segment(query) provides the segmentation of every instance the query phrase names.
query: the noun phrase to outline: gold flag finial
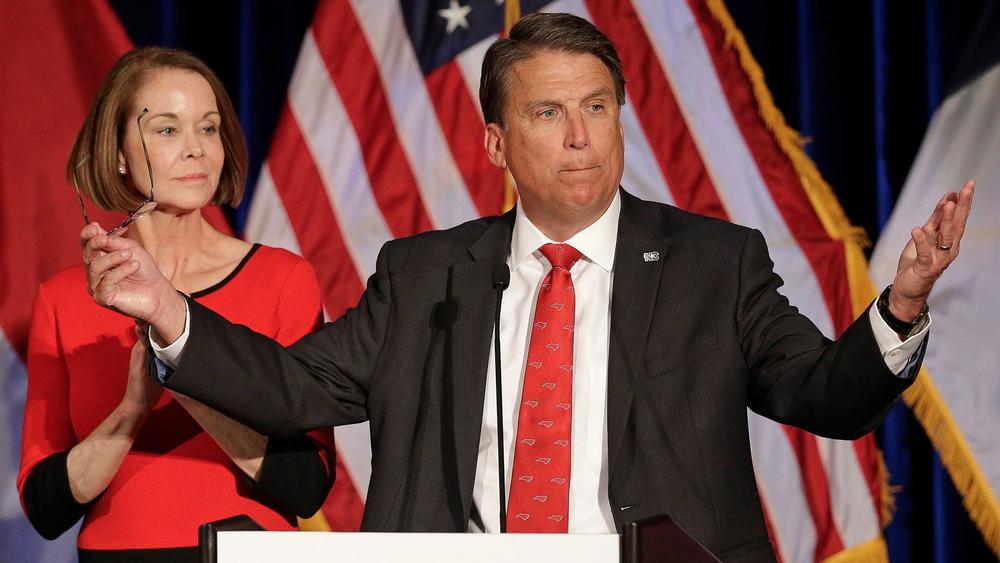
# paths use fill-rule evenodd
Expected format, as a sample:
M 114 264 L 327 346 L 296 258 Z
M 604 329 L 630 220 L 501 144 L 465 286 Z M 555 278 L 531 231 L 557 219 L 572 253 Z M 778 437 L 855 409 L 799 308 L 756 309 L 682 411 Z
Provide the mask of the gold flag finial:
M 505 9 L 504 36 L 509 35 L 510 29 L 517 23 L 521 16 L 520 4 L 519 0 L 504 0 Z

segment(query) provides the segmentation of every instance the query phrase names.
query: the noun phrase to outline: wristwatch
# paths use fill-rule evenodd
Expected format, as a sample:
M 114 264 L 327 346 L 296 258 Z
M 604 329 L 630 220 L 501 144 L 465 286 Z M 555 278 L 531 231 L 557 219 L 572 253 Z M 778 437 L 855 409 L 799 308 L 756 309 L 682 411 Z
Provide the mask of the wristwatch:
M 926 301 L 922 309 L 912 321 L 908 321 L 900 320 L 891 313 L 889 306 L 889 295 L 893 285 L 889 284 L 877 299 L 876 304 L 878 312 L 892 330 L 901 336 L 908 337 L 918 330 L 926 318 L 929 310 Z

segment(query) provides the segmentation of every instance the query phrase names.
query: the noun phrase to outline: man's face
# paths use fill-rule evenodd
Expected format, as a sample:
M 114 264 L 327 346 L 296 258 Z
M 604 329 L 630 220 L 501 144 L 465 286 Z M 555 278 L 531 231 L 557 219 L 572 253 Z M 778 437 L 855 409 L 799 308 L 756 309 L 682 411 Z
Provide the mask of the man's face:
M 504 127 L 494 124 L 487 124 L 486 148 L 494 165 L 508 168 L 516 183 L 522 209 L 533 223 L 553 240 L 566 240 L 598 219 L 611 203 L 622 178 L 624 145 L 614 82 L 604 64 L 594 55 L 547 51 L 543 51 L 533 57 L 515 63 L 509 76 Z

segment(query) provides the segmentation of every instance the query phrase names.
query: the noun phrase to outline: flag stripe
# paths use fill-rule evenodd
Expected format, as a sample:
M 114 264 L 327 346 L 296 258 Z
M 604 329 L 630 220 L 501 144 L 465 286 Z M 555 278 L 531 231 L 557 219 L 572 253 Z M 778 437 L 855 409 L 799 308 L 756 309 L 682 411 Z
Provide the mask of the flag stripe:
M 254 205 L 250 207 L 247 217 L 246 231 L 254 233 L 253 241 L 285 249 L 298 255 L 303 255 L 285 208 L 278 193 L 268 164 L 264 163 L 253 196 Z M 283 118 L 279 123 L 279 127 L 283 126 Z
M 361 145 L 337 91 L 333 87 L 310 31 L 305 37 L 290 89 L 290 106 L 311 154 L 323 180 L 322 184 L 330 200 L 344 240 L 360 279 L 366 279 L 374 270 L 375 262 L 381 246 L 393 236 L 375 198 L 365 166 Z
M 861 544 L 871 539 L 871 529 L 879 529 L 880 511 L 878 505 L 872 502 L 872 510 L 852 510 L 851 491 L 856 491 L 861 495 L 865 492 L 872 495 L 872 499 L 881 499 L 878 489 L 873 490 L 871 485 L 878 486 L 878 482 L 868 482 L 863 469 L 865 459 L 877 460 L 874 440 L 863 440 L 857 443 L 868 448 L 868 458 L 861 457 L 851 441 L 816 439 L 816 444 L 828 482 L 831 511 L 844 546 Z M 838 459 L 850 459 L 853 457 L 858 463 L 838 463 Z M 877 464 L 875 468 L 877 474 Z
M 458 166 L 465 184 L 468 188 L 479 215 L 495 215 L 503 212 L 504 190 L 503 171 L 491 163 L 484 149 L 485 124 L 471 96 L 458 64 L 454 60 L 438 68 L 427 76 L 427 86 L 437 117 L 448 140 L 450 149 Z
M 767 189 L 795 239 L 809 260 L 820 284 L 836 334 L 840 334 L 853 320 L 852 310 L 836 305 L 850 303 L 850 292 L 846 277 L 846 263 L 842 246 L 831 240 L 801 185 L 799 177 L 788 158 L 772 158 L 782 153 L 773 135 L 762 123 L 752 88 L 745 76 L 735 50 L 725 48 L 726 38 L 721 27 L 709 11 L 707 3 L 697 0 L 689 0 L 688 4 L 701 30 L 717 74 L 733 78 L 720 82 L 745 143 L 764 179 Z
M 870 496 L 874 508 L 873 513 L 876 525 L 881 529 L 889 524 L 888 518 L 891 514 L 888 507 L 883 508 L 883 494 L 888 490 L 887 476 L 879 462 L 884 462 L 881 457 L 882 454 L 873 434 L 855 441 L 851 444 L 857 460 L 857 470 L 861 472 L 867 490 Z M 849 485 L 845 485 L 839 490 L 843 492 L 859 490 Z M 854 545 L 846 536 L 845 540 L 850 545 Z M 884 486 L 886 491 L 882 491 Z
M 675 205 L 672 190 L 663 175 L 658 160 L 641 127 L 635 106 L 632 102 L 630 94 L 626 94 L 627 103 L 621 109 L 620 119 L 624 130 L 625 144 L 625 169 L 623 173 L 622 185 L 631 193 L 643 199 Z
M 762 503 L 762 510 L 764 517 L 765 524 L 768 530 L 773 530 L 774 526 L 764 503 Z M 783 563 L 784 561 L 781 555 L 781 551 L 775 545 L 775 557 L 778 563 Z M 772 545 L 775 539 L 772 536 Z
M 749 411 L 748 418 L 752 455 L 758 487 L 765 510 L 769 518 L 771 537 L 780 560 L 794 562 L 804 562 L 813 560 L 818 531 L 813 523 L 812 514 L 804 493 L 804 482 L 807 476 L 802 473 L 797 463 L 794 451 L 782 426 Z
M 346 0 L 335 0 L 318 5 L 312 33 L 318 52 L 358 139 L 369 185 L 384 219 L 394 237 L 406 236 L 428 230 L 433 226 L 422 201 L 412 170 L 402 149 L 378 70 L 377 63 L 351 7 Z
M 402 15 L 398 10 L 388 10 L 380 3 L 354 1 L 353 11 L 367 41 L 386 95 L 398 138 L 416 180 L 423 202 L 431 216 L 434 228 L 446 228 L 478 217 L 477 209 L 470 195 L 465 189 L 462 177 L 434 112 L 428 109 L 433 107 L 424 76 L 412 47 Z M 435 166 L 426 166 L 427 162 L 434 162 Z M 474 145 L 481 146 L 481 137 Z
M 796 457 L 803 477 L 804 491 L 817 533 L 817 542 L 814 553 L 814 560 L 819 562 L 843 549 L 843 544 L 832 513 L 829 484 L 826 477 L 826 471 L 821 460 L 816 441 L 813 435 L 797 428 L 785 426 L 785 431 Z
M 274 142 L 290 149 L 273 156 L 267 165 L 286 211 L 290 223 L 297 234 L 298 245 L 304 257 L 316 266 L 317 277 L 322 292 L 325 310 L 334 318 L 338 317 L 348 308 L 354 305 L 363 290 L 360 279 L 341 236 L 337 219 L 323 188 L 322 180 L 290 109 L 286 104 L 283 116 L 275 133 Z
M 602 2 L 598 0 L 588 0 L 587 4 L 595 22 L 612 40 L 621 57 L 626 80 L 630 87 L 630 99 L 635 102 L 640 123 L 655 153 L 663 175 L 672 191 L 674 200 L 681 208 L 705 215 L 726 219 L 728 215 L 705 167 L 699 150 L 686 125 L 686 119 L 677 102 L 672 86 L 657 59 L 630 2 Z
M 482 62 L 488 49 L 499 36 L 488 37 L 462 52 L 453 59 L 458 67 L 478 113 L 482 118 L 482 110 L 479 103 L 479 99 L 478 95 L 480 86 L 480 79 Z
M 337 456 L 336 465 L 336 470 L 338 477 L 326 501 L 323 506 L 322 511 L 327 520 L 330 531 L 345 532 L 352 532 L 360 529 L 361 517 L 363 510 L 363 501 L 357 492 L 354 485 L 349 478 L 342 456 Z
M 367 421 L 362 423 L 340 426 L 335 429 L 335 435 L 338 451 L 345 451 L 344 463 L 348 470 L 351 481 L 354 483 L 357 494 L 365 500 L 371 477 L 371 463 L 372 457 L 370 441 L 370 426 Z
M 623 186 L 632 193 L 645 199 L 671 204 L 675 204 L 673 194 L 662 170 L 660 159 L 647 138 L 638 116 L 636 104 L 627 88 L 626 95 L 626 104 L 621 109 L 620 117 L 625 139 L 625 165 L 622 182 Z M 547 6 L 544 11 L 571 13 L 592 22 L 594 21 L 583 0 L 560 0 Z

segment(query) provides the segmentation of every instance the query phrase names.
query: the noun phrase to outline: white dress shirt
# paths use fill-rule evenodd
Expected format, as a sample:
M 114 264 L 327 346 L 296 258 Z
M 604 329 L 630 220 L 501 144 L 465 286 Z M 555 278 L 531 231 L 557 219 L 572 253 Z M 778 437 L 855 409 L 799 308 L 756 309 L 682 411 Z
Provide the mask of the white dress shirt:
M 570 270 L 575 296 L 574 354 L 569 515 L 569 533 L 602 533 L 615 531 L 607 489 L 607 452 L 606 409 L 612 277 L 622 196 L 617 194 L 609 208 L 597 221 L 565 242 L 584 255 Z M 529 344 L 529 331 L 539 287 L 552 266 L 538 250 L 544 244 L 557 242 L 547 238 L 518 208 L 507 263 L 511 270 L 510 284 L 503 296 L 500 331 L 504 418 L 504 448 L 507 492 L 510 486 L 521 387 Z M 470 521 L 469 531 L 499 532 L 495 357 L 492 349 L 487 374 L 486 393 L 473 498 L 476 513 Z
M 607 397 L 611 294 L 621 199 L 619 192 L 605 213 L 593 224 L 566 241 L 584 255 L 570 270 L 576 295 L 572 423 L 569 533 L 610 533 L 615 531 L 608 494 L 607 427 Z M 511 270 L 510 284 L 503 296 L 500 331 L 503 391 L 506 486 L 509 493 L 521 383 L 529 344 L 528 328 L 533 317 L 538 288 L 551 266 L 537 249 L 551 241 L 518 208 L 507 263 Z M 473 495 L 474 511 L 467 530 L 473 532 L 499 532 L 499 511 L 494 352 L 491 348 L 487 374 L 486 393 Z M 917 333 L 903 342 L 872 306 L 868 314 L 876 340 L 888 368 L 897 376 L 912 365 L 913 356 L 925 338 L 931 324 L 929 318 Z M 170 345 L 162 349 L 150 339 L 156 357 L 170 370 L 177 365 L 190 331 L 189 314 L 182 335 Z M 168 375 L 161 368 L 160 382 Z M 910 369 L 901 377 L 913 377 Z

